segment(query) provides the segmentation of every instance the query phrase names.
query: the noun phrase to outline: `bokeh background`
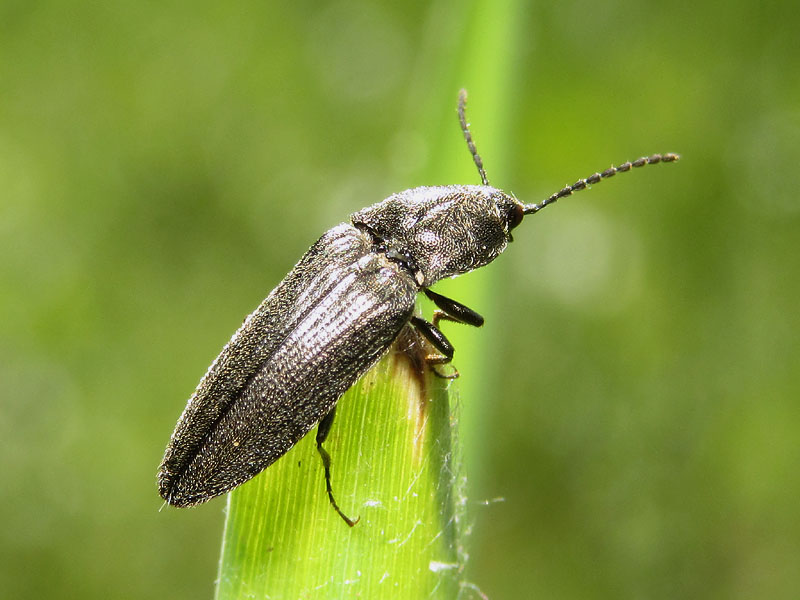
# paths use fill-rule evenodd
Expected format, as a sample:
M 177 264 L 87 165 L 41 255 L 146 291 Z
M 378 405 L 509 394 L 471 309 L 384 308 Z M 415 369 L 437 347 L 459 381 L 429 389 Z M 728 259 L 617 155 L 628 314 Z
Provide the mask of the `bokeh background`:
M 433 2 L 27 2 L 4 0 L 0 4 L 0 591 L 4 598 L 203 598 L 212 596 L 223 516 L 221 499 L 193 511 L 159 511 L 154 474 L 175 420 L 206 366 L 246 315 L 322 232 L 365 205 L 413 185 L 478 182 L 455 120 L 456 91 L 468 87 L 473 131 L 492 183 L 531 202 L 614 162 L 654 152 L 680 151 L 683 161 L 614 178 L 524 222 L 511 249 L 490 268 L 439 287 L 488 317 L 484 330 L 446 329 L 455 341 L 471 512 L 469 580 L 491 598 L 796 598 L 800 589 L 800 310 L 800 35 L 800 14 L 793 2 L 546 3 L 437 0 Z

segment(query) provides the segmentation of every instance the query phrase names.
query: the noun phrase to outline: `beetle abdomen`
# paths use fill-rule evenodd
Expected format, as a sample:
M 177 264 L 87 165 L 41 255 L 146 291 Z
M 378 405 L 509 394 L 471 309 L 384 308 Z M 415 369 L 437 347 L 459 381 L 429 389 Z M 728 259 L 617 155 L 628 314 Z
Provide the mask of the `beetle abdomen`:
M 381 254 L 373 251 L 371 238 L 351 225 L 342 224 L 326 232 L 234 335 L 199 384 L 176 427 L 159 472 L 159 492 L 170 503 L 181 507 L 199 503 L 228 491 L 258 473 L 279 458 L 331 410 L 340 396 L 381 357 L 411 316 L 418 287 L 410 274 Z

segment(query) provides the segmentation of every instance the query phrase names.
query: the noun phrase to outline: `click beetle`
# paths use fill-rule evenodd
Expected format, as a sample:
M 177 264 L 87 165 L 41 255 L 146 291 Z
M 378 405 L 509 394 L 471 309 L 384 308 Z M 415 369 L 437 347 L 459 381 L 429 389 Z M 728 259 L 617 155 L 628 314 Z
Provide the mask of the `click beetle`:
M 480 327 L 484 319 L 473 310 L 430 289 L 438 280 L 459 275 L 489 264 L 507 248 L 513 230 L 527 216 L 590 185 L 635 167 L 678 160 L 678 154 L 651 155 L 592 175 L 566 187 L 537 204 L 523 204 L 512 196 L 490 185 L 467 124 L 465 112 L 466 91 L 459 92 L 458 117 L 469 150 L 481 178 L 481 185 L 455 185 L 412 188 L 352 214 L 349 222 L 333 227 L 316 241 L 285 278 L 247 318 L 208 369 L 177 422 L 158 472 L 158 491 L 168 504 L 180 507 L 196 505 L 233 489 L 274 463 L 317 424 L 316 444 L 324 465 L 327 494 L 334 509 L 351 526 L 357 522 L 345 516 L 334 500 L 330 479 L 330 457 L 322 445 L 330 431 L 338 398 L 381 358 L 405 327 L 415 327 L 440 354 L 428 358 L 433 365 L 450 362 L 455 350 L 437 325 L 441 318 Z M 417 296 L 421 291 L 439 307 L 431 323 L 413 314 Z

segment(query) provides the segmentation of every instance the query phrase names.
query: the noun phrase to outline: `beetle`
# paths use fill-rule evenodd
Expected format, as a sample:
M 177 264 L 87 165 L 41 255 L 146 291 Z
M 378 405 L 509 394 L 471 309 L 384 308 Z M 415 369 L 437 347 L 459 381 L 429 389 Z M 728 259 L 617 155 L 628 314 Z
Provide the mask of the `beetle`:
M 235 333 L 205 374 L 178 420 L 158 472 L 158 492 L 171 505 L 183 507 L 199 504 L 233 489 L 268 467 L 317 425 L 316 444 L 324 466 L 327 496 L 334 509 L 351 527 L 356 523 L 340 510 L 332 492 L 329 453 L 322 447 L 332 425 L 338 398 L 381 358 L 405 327 L 414 327 L 439 353 L 427 357 L 431 365 L 449 363 L 455 350 L 437 325 L 440 318 L 479 327 L 485 321 L 477 312 L 430 289 L 437 281 L 474 270 L 493 262 L 512 240 L 511 232 L 527 216 L 592 184 L 639 166 L 678 160 L 678 154 L 657 154 L 620 165 L 577 181 L 536 204 L 523 204 L 511 195 L 490 186 L 465 116 L 466 91 L 460 91 L 457 111 L 460 125 L 482 185 L 455 185 L 413 188 L 393 195 L 350 216 L 350 222 L 340 224 L 325 232 Z M 413 313 L 419 292 L 424 293 L 438 308 L 431 323 Z

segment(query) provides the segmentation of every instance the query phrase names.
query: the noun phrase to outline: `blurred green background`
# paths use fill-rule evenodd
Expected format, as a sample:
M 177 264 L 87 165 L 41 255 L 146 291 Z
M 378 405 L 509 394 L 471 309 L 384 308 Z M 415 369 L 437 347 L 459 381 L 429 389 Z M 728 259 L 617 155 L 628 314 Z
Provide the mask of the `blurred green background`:
M 457 89 L 469 88 L 472 129 L 492 182 L 529 203 L 612 163 L 654 152 L 681 152 L 683 161 L 617 177 L 526 220 L 508 252 L 489 268 L 437 287 L 487 316 L 483 330 L 445 329 L 456 344 L 471 508 L 469 580 L 491 598 L 797 598 L 800 588 L 800 319 L 797 302 L 800 285 L 800 16 L 793 2 L 668 3 L 520 2 L 200 2 L 118 3 L 3 0 L 0 4 L 0 470 L 0 594 L 6 598 L 210 598 L 223 525 L 222 499 L 192 511 L 159 510 L 154 475 L 175 420 L 208 364 L 239 324 L 321 233 L 359 208 L 414 185 L 479 182 L 454 119 Z

